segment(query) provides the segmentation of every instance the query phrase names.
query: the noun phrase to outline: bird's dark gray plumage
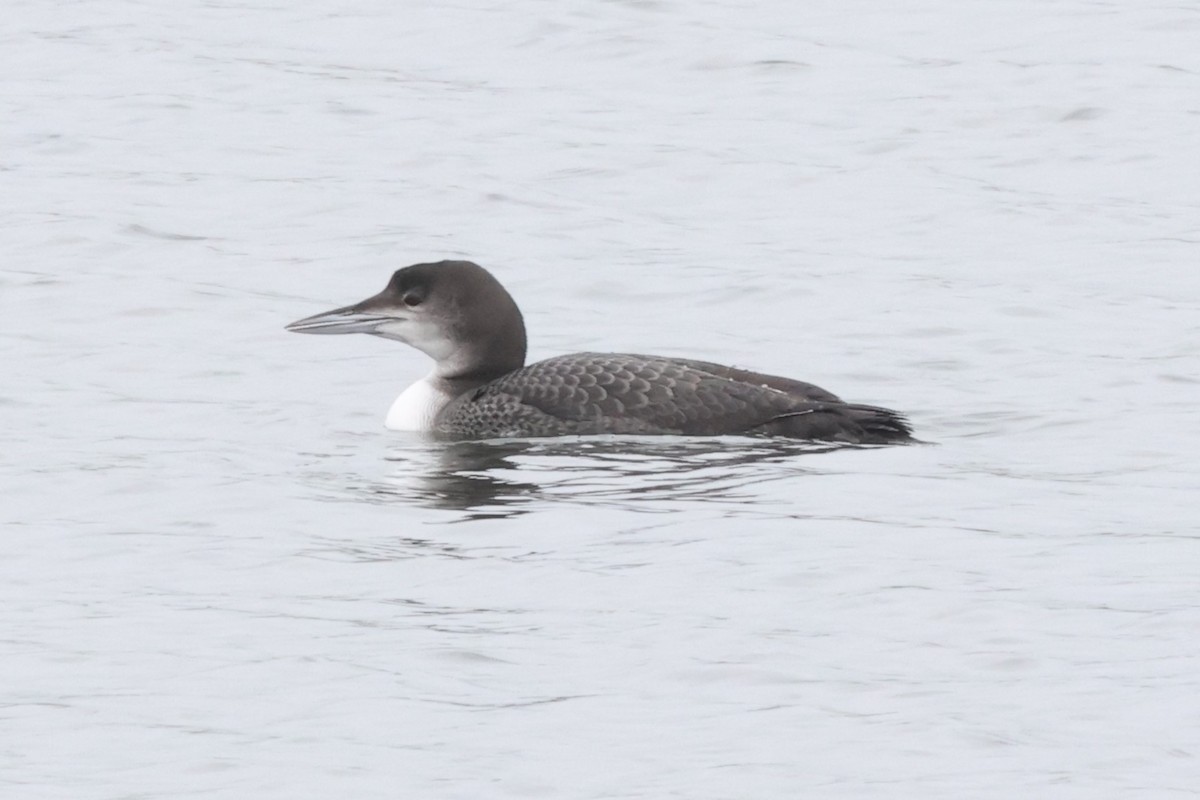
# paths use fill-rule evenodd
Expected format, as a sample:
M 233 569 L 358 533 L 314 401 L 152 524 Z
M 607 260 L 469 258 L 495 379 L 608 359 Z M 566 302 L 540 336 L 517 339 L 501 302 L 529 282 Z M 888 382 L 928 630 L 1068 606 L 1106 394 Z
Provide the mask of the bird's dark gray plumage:
M 695 435 L 755 434 L 858 443 L 881 443 L 908 439 L 911 431 L 902 416 L 883 408 L 843 403 L 833 394 L 810 384 L 703 362 L 633 354 L 579 353 L 544 360 L 522 368 L 460 395 L 437 416 L 436 429 L 453 437 L 478 438 L 603 434 L 662 434 Z

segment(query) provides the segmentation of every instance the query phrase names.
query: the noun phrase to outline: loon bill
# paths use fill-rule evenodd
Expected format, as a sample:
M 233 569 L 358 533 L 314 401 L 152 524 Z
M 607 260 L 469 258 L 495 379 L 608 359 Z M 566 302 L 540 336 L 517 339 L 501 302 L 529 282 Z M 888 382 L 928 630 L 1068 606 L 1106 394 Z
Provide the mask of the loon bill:
M 863 444 L 912 443 L 911 428 L 903 415 L 885 408 L 849 403 L 812 384 L 703 361 L 635 354 L 575 353 L 525 365 L 526 339 L 523 317 L 514 300 L 490 272 L 469 261 L 416 264 L 396 271 L 384 291 L 359 303 L 302 319 L 287 326 L 290 331 L 314 334 L 364 333 L 405 342 L 435 360 L 433 372 L 404 391 L 393 404 L 386 418 L 387 428 L 424 431 L 456 438 L 475 439 L 599 434 L 762 435 Z

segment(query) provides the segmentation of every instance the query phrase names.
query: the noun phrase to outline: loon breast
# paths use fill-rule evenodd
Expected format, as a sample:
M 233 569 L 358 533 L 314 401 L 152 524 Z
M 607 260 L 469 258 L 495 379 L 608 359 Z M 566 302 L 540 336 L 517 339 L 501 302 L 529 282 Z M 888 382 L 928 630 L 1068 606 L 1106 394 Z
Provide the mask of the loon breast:
M 385 427 L 394 430 L 425 432 L 433 430 L 435 421 L 439 413 L 455 398 L 440 387 L 435 376 L 431 374 L 411 385 L 395 399 L 389 409 L 385 419 Z

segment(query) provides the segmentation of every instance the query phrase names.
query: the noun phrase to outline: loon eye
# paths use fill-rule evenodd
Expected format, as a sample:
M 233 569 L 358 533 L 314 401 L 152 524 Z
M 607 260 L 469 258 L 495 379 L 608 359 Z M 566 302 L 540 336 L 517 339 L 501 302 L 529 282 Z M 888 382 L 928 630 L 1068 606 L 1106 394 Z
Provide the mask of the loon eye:
M 414 292 L 410 292 L 403 296 L 402 301 L 406 307 L 415 307 L 421 304 L 424 298 L 421 294 Z

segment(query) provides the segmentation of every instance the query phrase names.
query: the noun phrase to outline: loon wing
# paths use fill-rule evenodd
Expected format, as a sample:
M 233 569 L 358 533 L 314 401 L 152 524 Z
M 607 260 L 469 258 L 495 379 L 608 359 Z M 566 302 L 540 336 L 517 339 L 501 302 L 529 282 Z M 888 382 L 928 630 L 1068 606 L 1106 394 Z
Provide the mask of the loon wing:
M 705 362 L 629 354 L 578 353 L 544 360 L 517 370 L 460 396 L 443 410 L 434 425 L 441 434 L 472 438 L 585 434 L 678 434 L 687 435 L 766 434 L 797 438 L 858 442 L 891 441 L 907 437 L 908 429 L 902 418 L 887 410 L 841 403 L 835 396 L 809 384 Z

